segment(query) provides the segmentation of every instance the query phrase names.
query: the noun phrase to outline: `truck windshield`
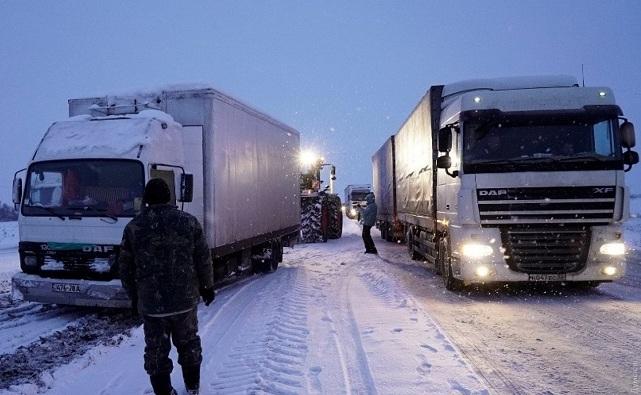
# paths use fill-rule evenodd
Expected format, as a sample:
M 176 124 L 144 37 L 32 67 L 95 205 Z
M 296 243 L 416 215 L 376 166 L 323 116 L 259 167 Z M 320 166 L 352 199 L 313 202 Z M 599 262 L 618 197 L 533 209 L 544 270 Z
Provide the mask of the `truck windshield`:
M 352 192 L 351 195 L 351 200 L 354 201 L 365 201 L 366 197 L 369 192 Z
M 463 155 L 464 170 L 466 173 L 512 171 L 515 167 L 531 170 L 613 169 L 622 167 L 621 152 L 615 132 L 618 127 L 617 121 L 609 119 L 585 120 L 546 121 L 544 120 L 511 122 L 505 121 L 468 122 L 464 126 L 464 140 Z
M 140 162 L 129 160 L 82 159 L 39 162 L 31 165 L 28 172 L 22 209 L 22 214 L 26 216 L 95 217 L 130 217 L 134 216 L 142 198 L 144 186 L 144 169 Z

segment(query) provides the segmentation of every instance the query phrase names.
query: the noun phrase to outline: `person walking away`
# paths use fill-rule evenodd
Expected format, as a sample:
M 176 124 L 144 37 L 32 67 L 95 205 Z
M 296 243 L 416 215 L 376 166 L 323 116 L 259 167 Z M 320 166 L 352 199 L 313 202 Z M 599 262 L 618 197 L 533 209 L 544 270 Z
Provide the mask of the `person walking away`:
M 377 254 L 377 250 L 371 236 L 371 228 L 375 225 L 377 214 L 377 206 L 375 202 L 375 197 L 374 193 L 369 193 L 366 197 L 367 204 L 365 208 L 362 213 L 363 220 L 363 224 L 362 237 L 365 247 L 365 253 Z
M 207 306 L 215 299 L 213 285 L 213 268 L 209 250 L 201 226 L 196 218 L 170 204 L 170 191 L 166 182 L 157 178 L 149 181 L 145 187 L 143 197 L 144 209 L 128 223 L 124 231 L 119 257 L 119 268 L 121 281 L 131 300 L 133 310 L 142 314 L 145 338 L 144 367 L 149 376 L 155 394 L 162 395 L 176 394 L 169 377 L 174 365 L 169 357 L 171 347 L 170 338 L 178 352 L 178 362 L 181 366 L 185 385 L 189 394 L 199 394 L 202 352 L 200 339 L 198 335 L 197 310 L 198 302 L 201 296 Z

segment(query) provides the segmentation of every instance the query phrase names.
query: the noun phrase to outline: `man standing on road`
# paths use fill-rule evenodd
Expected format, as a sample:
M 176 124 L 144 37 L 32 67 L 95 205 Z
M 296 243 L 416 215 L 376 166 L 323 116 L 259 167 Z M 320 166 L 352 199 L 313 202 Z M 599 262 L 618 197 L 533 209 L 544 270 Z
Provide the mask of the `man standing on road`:
M 176 394 L 171 384 L 170 376 L 173 366 L 169 353 L 171 348 L 170 337 L 178 352 L 178 362 L 181 366 L 186 388 L 190 394 L 198 394 L 199 390 L 202 353 L 197 321 L 197 305 L 201 296 L 207 306 L 216 298 L 213 286 L 213 268 L 208 246 L 197 218 L 169 204 L 171 195 L 167 182 L 157 178 L 149 181 L 144 190 L 143 202 L 146 207 L 125 227 L 119 258 L 120 279 L 132 302 L 133 309 L 143 315 L 145 340 L 144 368 L 149 375 L 155 394 L 162 395 Z
M 370 233 L 371 229 L 375 224 L 377 215 L 377 206 L 375 202 L 375 197 L 374 193 L 369 193 L 366 197 L 367 206 L 365 208 L 362 212 L 363 224 L 362 237 L 365 247 L 365 253 L 377 254 L 377 250 L 373 241 Z

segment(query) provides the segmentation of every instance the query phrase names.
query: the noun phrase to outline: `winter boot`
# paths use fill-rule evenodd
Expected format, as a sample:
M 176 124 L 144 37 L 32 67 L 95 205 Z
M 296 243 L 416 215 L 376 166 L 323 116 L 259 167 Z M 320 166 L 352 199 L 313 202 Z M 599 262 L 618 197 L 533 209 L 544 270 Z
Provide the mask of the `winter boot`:
M 156 395 L 175 395 L 177 394 L 175 390 L 172 386 L 170 376 L 169 374 L 160 374 L 158 375 L 154 375 L 150 376 L 151 384 Z
M 185 386 L 189 395 L 199 395 L 200 373 L 200 365 L 193 365 L 191 366 L 182 366 L 183 379 L 185 384 Z

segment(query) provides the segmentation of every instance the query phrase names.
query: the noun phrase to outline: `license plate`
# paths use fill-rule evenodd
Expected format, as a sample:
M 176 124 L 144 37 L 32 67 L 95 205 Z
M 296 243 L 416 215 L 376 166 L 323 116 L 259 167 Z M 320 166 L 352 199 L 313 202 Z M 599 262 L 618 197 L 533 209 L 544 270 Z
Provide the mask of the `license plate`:
M 55 283 L 51 285 L 54 292 L 73 293 L 80 293 L 80 288 L 78 284 L 59 283 Z
M 528 275 L 529 279 L 529 281 L 540 282 L 566 281 L 566 276 L 565 272 L 560 274 L 530 274 Z

